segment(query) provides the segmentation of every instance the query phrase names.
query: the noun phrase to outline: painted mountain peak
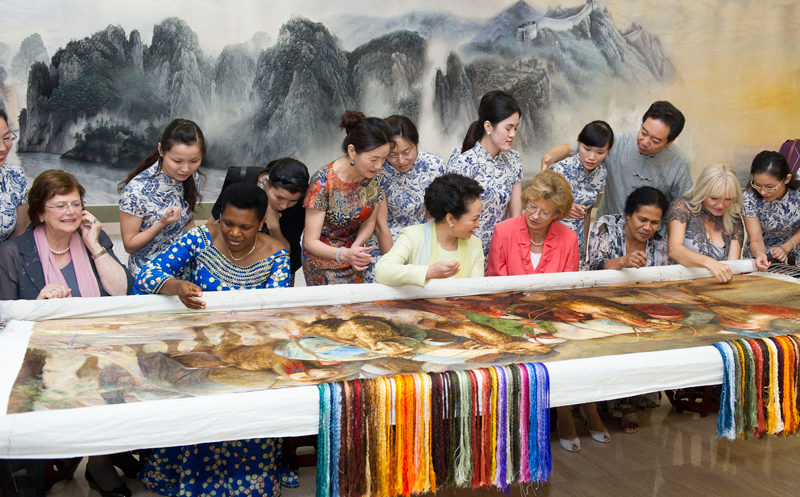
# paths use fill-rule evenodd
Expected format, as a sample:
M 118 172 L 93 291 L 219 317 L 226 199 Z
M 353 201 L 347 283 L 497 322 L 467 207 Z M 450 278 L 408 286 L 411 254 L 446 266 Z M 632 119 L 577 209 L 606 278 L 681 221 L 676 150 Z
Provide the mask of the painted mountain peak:
M 450 143 L 459 142 L 484 92 L 498 87 L 514 95 L 524 110 L 516 147 L 524 152 L 550 143 L 555 103 L 584 100 L 611 85 L 624 90 L 672 80 L 676 73 L 659 41 L 637 25 L 619 32 L 609 12 L 594 0 L 564 8 L 558 7 L 542 12 L 521 0 L 488 19 L 470 19 L 443 12 L 416 11 L 389 18 L 336 18 L 328 25 L 295 16 L 282 25 L 274 44 L 267 33 L 258 33 L 243 43 L 226 46 L 216 58 L 207 55 L 197 34 L 180 18 L 169 18 L 155 24 L 151 43 L 146 46 L 137 30 L 127 34 L 122 26 L 110 26 L 81 40 L 71 41 L 52 56 L 50 63 L 33 62 L 27 77 L 27 106 L 20 114 L 20 150 L 56 153 L 79 159 L 113 163 L 125 168 L 153 148 L 164 125 L 176 117 L 198 120 L 209 142 L 209 162 L 219 166 L 257 162 L 288 155 L 304 160 L 335 156 L 339 139 L 338 120 L 344 110 L 357 107 L 369 115 L 404 114 L 441 132 L 430 148 L 443 155 Z M 25 51 L 40 54 L 37 43 L 29 42 Z M 441 58 L 441 43 L 448 45 L 448 56 Z M 358 21 L 371 28 L 353 29 Z

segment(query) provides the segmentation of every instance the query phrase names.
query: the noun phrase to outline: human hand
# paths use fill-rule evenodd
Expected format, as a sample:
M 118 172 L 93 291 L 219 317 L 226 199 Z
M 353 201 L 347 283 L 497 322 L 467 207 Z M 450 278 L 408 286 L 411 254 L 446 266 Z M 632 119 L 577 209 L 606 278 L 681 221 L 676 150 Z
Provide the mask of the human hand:
M 727 265 L 721 262 L 711 259 L 705 267 L 706 269 L 710 271 L 717 280 L 722 283 L 727 283 L 732 280 L 733 276 L 731 268 Z
M 83 225 L 81 228 L 81 236 L 85 245 L 94 252 L 97 247 L 99 247 L 99 235 L 102 228 L 103 224 L 98 221 L 92 214 L 85 210 L 82 210 L 82 217 Z
M 70 296 L 71 290 L 69 287 L 63 285 L 57 284 L 46 284 L 42 289 L 38 295 L 36 299 L 37 300 L 65 298 Z
M 568 217 L 574 219 L 581 219 L 585 215 L 587 208 L 586 206 L 580 204 L 574 203 L 571 208 L 568 214 Z
M 772 257 L 774 259 L 781 262 L 785 262 L 788 255 L 788 253 L 781 246 L 770 249 L 770 254 Z
M 770 265 L 769 258 L 766 254 L 761 254 L 755 258 L 755 262 L 756 268 L 760 271 L 767 271 Z
M 177 294 L 182 303 L 188 308 L 198 310 L 204 309 L 206 307 L 206 303 L 198 298 L 202 296 L 202 289 L 195 284 L 187 281 L 183 281 L 178 285 Z
M 541 164 L 541 171 L 545 171 L 546 170 L 552 165 L 553 159 L 552 155 L 550 154 L 546 154 L 542 157 Z
M 339 259 L 343 262 L 347 262 L 358 271 L 362 271 L 366 269 L 373 258 L 369 253 L 373 247 L 353 246 L 352 247 L 343 249 L 340 254 Z
M 449 278 L 456 275 L 460 267 L 460 263 L 456 260 L 451 261 L 439 261 L 429 266 L 426 275 L 426 280 L 435 279 L 442 279 Z
M 640 250 L 637 250 L 625 256 L 625 263 L 624 267 L 637 268 L 646 267 L 647 263 L 647 258 L 646 253 Z
M 180 207 L 174 206 L 169 206 L 166 210 L 158 222 L 161 224 L 162 228 L 168 226 L 168 225 L 180 220 L 181 216 L 181 211 Z

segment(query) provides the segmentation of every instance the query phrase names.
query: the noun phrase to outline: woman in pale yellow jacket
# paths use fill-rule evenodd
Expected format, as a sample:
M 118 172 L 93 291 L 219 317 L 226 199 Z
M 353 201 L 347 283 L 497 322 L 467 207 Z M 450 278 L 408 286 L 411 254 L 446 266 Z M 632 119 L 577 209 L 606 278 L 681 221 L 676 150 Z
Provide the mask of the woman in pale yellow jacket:
M 481 241 L 473 234 L 479 223 L 482 205 L 480 199 L 483 189 L 475 180 L 459 174 L 445 174 L 435 179 L 425 191 L 424 204 L 432 221 L 404 228 L 400 233 L 391 250 L 376 263 L 376 282 L 392 286 L 409 285 L 423 286 L 431 279 L 484 277 L 484 258 Z

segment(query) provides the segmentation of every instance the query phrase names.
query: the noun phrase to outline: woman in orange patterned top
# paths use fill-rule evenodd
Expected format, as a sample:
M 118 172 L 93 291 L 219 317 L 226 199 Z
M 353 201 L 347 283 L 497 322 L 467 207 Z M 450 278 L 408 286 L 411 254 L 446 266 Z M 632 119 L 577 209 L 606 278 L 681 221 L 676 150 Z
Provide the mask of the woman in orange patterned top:
M 307 285 L 311 286 L 331 284 L 363 283 L 363 272 L 372 260 L 369 252 L 372 248 L 363 246 L 376 229 L 377 211 L 384 199 L 382 167 L 393 143 L 393 134 L 388 124 L 380 118 L 365 117 L 363 113 L 353 110 L 344 112 L 339 126 L 348 133 L 342 145 L 345 155 L 325 166 L 312 175 L 304 204 L 306 211 L 303 269 Z M 388 226 L 378 226 L 379 232 L 388 233 Z

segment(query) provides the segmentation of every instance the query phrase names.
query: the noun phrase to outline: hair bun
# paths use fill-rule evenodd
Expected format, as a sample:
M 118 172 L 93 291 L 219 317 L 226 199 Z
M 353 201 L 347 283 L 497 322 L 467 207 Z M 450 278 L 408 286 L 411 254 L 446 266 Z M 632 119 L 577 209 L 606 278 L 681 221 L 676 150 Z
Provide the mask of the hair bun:
M 356 110 L 348 110 L 342 115 L 339 127 L 343 129 L 349 134 L 351 130 L 364 121 L 366 117 L 364 113 Z

